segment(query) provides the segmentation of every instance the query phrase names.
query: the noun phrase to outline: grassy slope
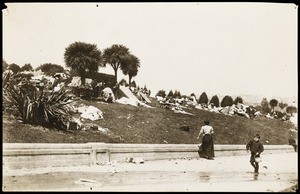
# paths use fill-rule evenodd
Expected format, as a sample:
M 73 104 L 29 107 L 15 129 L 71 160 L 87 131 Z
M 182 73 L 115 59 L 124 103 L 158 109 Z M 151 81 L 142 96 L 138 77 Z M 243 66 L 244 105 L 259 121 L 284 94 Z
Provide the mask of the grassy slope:
M 267 139 L 270 144 L 288 144 L 288 130 L 294 125 L 274 119 L 262 118 L 249 119 L 237 116 L 229 116 L 210 112 L 193 108 L 186 108 L 185 111 L 195 114 L 194 116 L 185 114 L 175 113 L 172 111 L 160 108 L 158 102 L 153 99 L 151 106 L 156 107 L 155 109 L 118 104 L 119 103 L 107 104 L 93 102 L 81 101 L 85 104 L 94 105 L 104 112 L 104 119 L 96 121 L 85 120 L 84 123 L 95 124 L 108 129 L 114 134 L 109 136 L 89 129 L 85 131 L 81 130 L 78 131 L 60 132 L 54 129 L 45 129 L 42 127 L 23 124 L 9 118 L 3 117 L 3 142 L 44 143 L 77 143 L 96 142 L 119 143 L 172 143 L 177 144 L 182 143 L 195 144 L 200 142 L 196 138 L 205 118 L 209 119 L 215 131 L 214 139 L 216 144 L 244 144 L 258 132 L 261 136 L 261 141 L 265 144 Z M 189 125 L 191 129 L 189 132 L 180 130 L 180 127 Z

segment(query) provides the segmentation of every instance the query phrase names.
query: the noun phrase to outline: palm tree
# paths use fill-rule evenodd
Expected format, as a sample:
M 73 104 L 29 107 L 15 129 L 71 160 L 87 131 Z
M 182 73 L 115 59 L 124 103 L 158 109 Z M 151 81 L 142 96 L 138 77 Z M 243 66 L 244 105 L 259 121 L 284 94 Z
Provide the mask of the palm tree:
M 124 75 L 128 75 L 129 77 L 129 86 L 131 83 L 132 78 L 136 76 L 138 72 L 138 68 L 140 67 L 140 60 L 135 56 L 131 54 L 129 54 L 125 59 L 124 63 L 121 68 L 122 68 L 122 70 L 124 74 Z
M 99 66 L 104 66 L 103 59 L 100 51 L 95 44 L 91 44 L 82 42 L 76 42 L 71 44 L 65 49 L 64 58 L 67 67 L 69 67 L 77 73 L 81 78 L 82 85 L 83 84 L 85 84 L 85 79 L 88 74 L 88 73 L 97 72 Z
M 117 45 L 115 44 L 110 47 L 104 50 L 104 58 L 105 64 L 110 64 L 114 70 L 115 76 L 115 83 L 117 83 L 117 72 L 120 67 L 121 69 L 121 66 L 124 66 L 126 58 L 130 53 L 128 48 L 123 45 Z

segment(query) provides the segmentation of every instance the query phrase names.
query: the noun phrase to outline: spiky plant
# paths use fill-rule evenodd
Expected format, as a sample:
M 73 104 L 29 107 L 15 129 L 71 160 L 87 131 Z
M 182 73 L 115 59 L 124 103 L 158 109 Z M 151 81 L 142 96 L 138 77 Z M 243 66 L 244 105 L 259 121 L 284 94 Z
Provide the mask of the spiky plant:
M 40 90 L 33 84 L 28 80 L 24 80 L 17 84 L 14 81 L 14 77 L 10 77 L 12 78 L 4 84 L 3 95 L 6 106 L 12 109 L 16 109 L 16 114 L 21 118 L 24 123 L 34 124 L 44 126 L 52 126 L 59 129 L 67 129 L 67 124 L 70 118 L 69 109 L 66 105 L 72 102 L 72 101 L 68 92 L 66 92 L 64 88 L 56 92 L 45 92 L 44 90 Z

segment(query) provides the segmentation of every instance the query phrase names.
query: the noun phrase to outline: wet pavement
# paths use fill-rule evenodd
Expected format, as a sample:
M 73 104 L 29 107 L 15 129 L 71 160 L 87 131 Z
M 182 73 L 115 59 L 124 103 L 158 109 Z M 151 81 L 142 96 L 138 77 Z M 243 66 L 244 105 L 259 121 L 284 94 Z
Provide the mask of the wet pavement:
M 147 161 L 143 164 L 125 163 L 112 162 L 106 165 L 100 165 L 91 167 L 87 166 L 67 167 L 53 167 L 36 169 L 6 170 L 3 173 L 3 184 L 2 186 L 4 191 L 240 191 L 253 192 L 257 191 L 262 192 L 280 191 L 293 185 L 298 182 L 298 157 L 297 153 L 284 153 L 282 154 L 274 154 L 262 155 L 263 160 L 260 164 L 260 172 L 257 176 L 253 172 L 253 168 L 249 162 L 250 155 L 240 156 L 218 157 L 214 160 L 198 159 L 186 159 Z

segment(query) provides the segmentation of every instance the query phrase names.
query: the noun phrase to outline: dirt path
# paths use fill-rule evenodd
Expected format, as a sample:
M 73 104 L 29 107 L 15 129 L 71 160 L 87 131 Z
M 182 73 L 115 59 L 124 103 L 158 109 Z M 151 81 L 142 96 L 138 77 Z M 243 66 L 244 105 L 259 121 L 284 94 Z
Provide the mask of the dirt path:
M 249 156 L 218 157 L 214 160 L 196 159 L 186 159 L 151 161 L 147 161 L 143 164 L 123 163 L 111 163 L 107 165 L 88 167 L 90 166 L 45 168 L 29 170 L 24 169 L 11 171 L 7 170 L 3 172 L 3 190 L 8 191 L 94 191 L 247 191 L 251 192 L 258 191 L 280 191 L 292 186 L 298 182 L 297 153 L 286 153 L 284 154 L 273 154 L 263 155 L 263 161 L 260 166 L 260 174 L 257 176 L 252 173 L 253 169 L 249 163 Z

